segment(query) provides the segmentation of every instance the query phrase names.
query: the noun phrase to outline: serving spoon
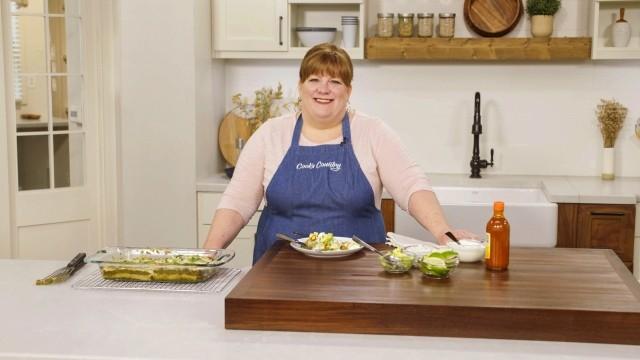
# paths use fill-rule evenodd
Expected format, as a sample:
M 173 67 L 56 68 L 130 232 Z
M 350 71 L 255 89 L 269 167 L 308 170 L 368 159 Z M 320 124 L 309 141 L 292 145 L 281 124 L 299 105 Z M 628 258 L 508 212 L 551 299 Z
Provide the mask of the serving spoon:
M 399 264 L 399 259 L 389 253 L 386 253 L 386 254 L 367 243 L 355 235 L 353 235 L 352 238 L 353 241 L 366 248 L 369 250 L 374 252 L 380 256 L 387 259 L 392 263 L 395 265 Z
M 283 240 L 285 240 L 295 244 L 299 244 L 301 246 L 305 248 L 307 247 L 306 244 L 300 241 L 294 239 L 284 234 L 280 233 L 276 233 L 276 238 Z
M 385 254 L 379 250 L 372 246 L 367 243 L 355 235 L 353 235 L 352 238 L 353 241 L 366 248 L 371 251 L 372 251 L 381 256 L 385 257 Z

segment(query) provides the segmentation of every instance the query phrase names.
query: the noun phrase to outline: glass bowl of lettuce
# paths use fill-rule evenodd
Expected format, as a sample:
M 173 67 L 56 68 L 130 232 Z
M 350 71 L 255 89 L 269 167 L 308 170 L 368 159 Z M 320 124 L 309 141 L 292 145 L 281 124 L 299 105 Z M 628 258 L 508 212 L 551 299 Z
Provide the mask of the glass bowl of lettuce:
M 412 254 L 404 252 L 402 248 L 398 247 L 391 251 L 384 252 L 382 256 L 379 256 L 379 261 L 383 268 L 387 273 L 395 274 L 399 274 L 408 272 L 413 266 L 415 258 Z
M 453 271 L 457 268 L 459 261 L 458 253 L 456 251 L 446 248 L 448 249 L 437 249 L 423 256 L 418 260 L 417 264 L 419 269 L 426 277 L 438 279 L 447 279 Z

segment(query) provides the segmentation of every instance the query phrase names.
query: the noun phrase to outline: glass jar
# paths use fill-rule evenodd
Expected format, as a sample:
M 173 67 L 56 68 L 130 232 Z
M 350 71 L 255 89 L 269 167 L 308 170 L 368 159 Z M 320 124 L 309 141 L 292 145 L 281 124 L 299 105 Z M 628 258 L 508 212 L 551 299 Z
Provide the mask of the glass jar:
M 378 13 L 377 16 L 378 20 L 377 27 L 377 37 L 393 37 L 393 29 L 394 13 Z
M 452 38 L 455 33 L 455 13 L 439 13 L 439 26 L 438 24 L 439 31 L 439 36 L 446 38 Z
M 401 37 L 413 37 L 413 31 L 414 13 L 398 13 L 398 35 Z
M 433 23 L 434 13 L 418 13 L 418 37 L 429 37 L 433 36 Z

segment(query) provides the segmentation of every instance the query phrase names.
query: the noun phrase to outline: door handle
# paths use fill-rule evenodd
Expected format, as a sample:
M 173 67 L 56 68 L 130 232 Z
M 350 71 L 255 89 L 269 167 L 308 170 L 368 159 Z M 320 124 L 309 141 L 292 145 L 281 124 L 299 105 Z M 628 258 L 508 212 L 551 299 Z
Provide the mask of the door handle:
M 279 16 L 279 45 L 282 46 L 283 44 L 282 36 L 282 32 L 283 16 Z
M 622 212 L 591 212 L 591 215 L 594 216 L 623 216 L 626 214 Z

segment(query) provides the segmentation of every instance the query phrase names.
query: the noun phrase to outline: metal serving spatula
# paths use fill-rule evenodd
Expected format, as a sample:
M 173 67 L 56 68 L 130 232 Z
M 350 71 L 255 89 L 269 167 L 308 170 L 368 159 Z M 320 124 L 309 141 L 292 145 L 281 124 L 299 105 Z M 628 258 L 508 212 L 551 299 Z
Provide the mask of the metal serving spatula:
M 52 273 L 44 278 L 36 280 L 36 285 L 46 285 L 63 282 L 69 278 L 79 269 L 85 264 L 84 260 L 87 254 L 80 252 L 64 267 L 56 270 Z

